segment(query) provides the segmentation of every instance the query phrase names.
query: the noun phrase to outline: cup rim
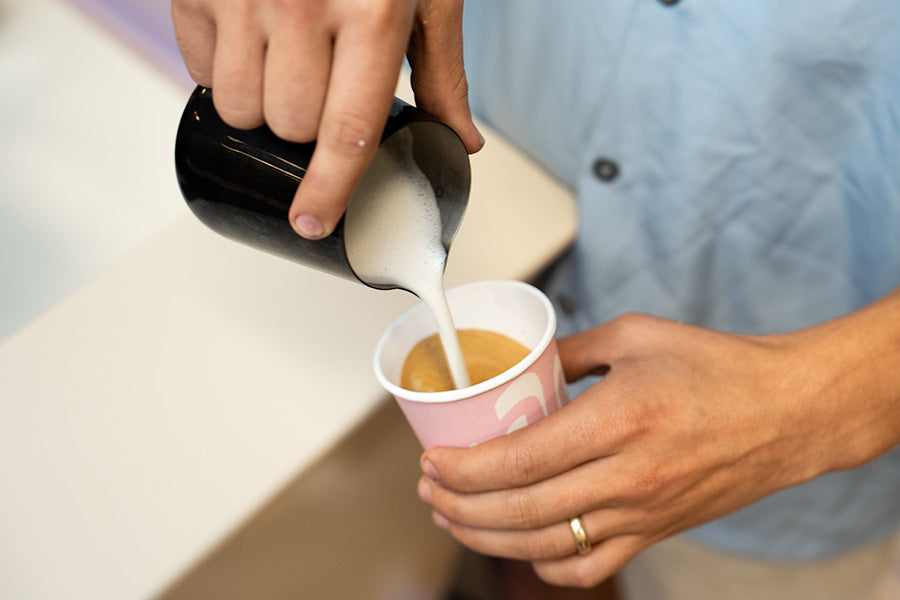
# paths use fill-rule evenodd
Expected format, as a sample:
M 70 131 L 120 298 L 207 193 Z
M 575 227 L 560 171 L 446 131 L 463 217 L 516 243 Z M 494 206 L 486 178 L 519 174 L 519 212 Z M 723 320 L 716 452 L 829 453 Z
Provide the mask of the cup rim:
M 382 334 L 376 346 L 373 359 L 373 370 L 380 385 L 398 400 L 412 402 L 437 404 L 453 402 L 474 397 L 501 386 L 516 378 L 537 361 L 555 337 L 556 329 L 556 316 L 552 304 L 547 296 L 535 286 L 518 280 L 504 279 L 487 279 L 461 284 L 448 289 L 446 293 L 468 287 L 490 284 L 500 284 L 519 288 L 538 300 L 547 313 L 547 325 L 538 342 L 528 355 L 511 368 L 492 378 L 465 388 L 436 392 L 418 392 L 406 389 L 389 381 L 380 368 L 379 361 L 389 334 L 414 310 L 421 305 L 421 301 L 407 309 L 392 321 Z

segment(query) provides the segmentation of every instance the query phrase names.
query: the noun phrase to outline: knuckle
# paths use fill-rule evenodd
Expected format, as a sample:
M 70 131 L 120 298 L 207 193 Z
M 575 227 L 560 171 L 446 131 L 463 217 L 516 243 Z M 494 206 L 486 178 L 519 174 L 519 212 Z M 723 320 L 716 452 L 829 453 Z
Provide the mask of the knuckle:
M 270 0 L 267 9 L 273 27 L 281 27 L 295 30 L 305 24 L 320 22 L 327 7 L 325 3 L 291 0 Z
M 520 529 L 529 528 L 537 525 L 541 523 L 541 512 L 540 505 L 529 490 L 517 490 L 510 493 L 506 509 L 506 513 L 511 522 L 513 528 Z
M 636 503 L 645 501 L 649 498 L 654 497 L 665 484 L 665 478 L 661 468 L 654 465 L 644 465 L 643 468 L 635 469 L 629 472 L 628 477 L 624 482 L 621 491 L 621 495 L 625 500 Z
M 469 93 L 469 84 L 465 73 L 460 67 L 460 69 L 457 75 L 458 79 L 456 81 L 451 87 L 451 97 L 455 98 L 456 102 L 461 103 L 468 101 Z
M 263 123 L 261 112 L 248 108 L 226 106 L 220 109 L 217 109 L 223 121 L 229 125 L 238 129 L 251 129 L 257 127 Z
M 391 2 L 370 0 L 366 2 L 358 3 L 357 12 L 369 25 L 377 30 L 383 30 L 399 22 L 399 16 L 398 12 Z
M 550 558 L 550 556 L 547 552 L 547 543 L 542 537 L 535 537 L 527 539 L 522 545 L 521 548 L 523 554 L 522 559 L 530 561 L 539 560 Z
M 574 547 L 571 539 L 558 537 L 546 533 L 541 535 L 531 536 L 523 545 L 522 549 L 525 555 L 523 559 L 531 561 L 560 559 L 571 554 Z
M 453 100 L 460 101 L 468 99 L 469 86 L 465 71 L 462 65 L 462 53 L 460 47 L 459 56 L 459 62 L 455 63 L 446 75 L 446 88 L 448 97 Z
M 538 471 L 537 462 L 533 453 L 528 448 L 518 445 L 510 447 L 507 451 L 503 460 L 504 470 L 511 485 L 518 487 L 531 483 L 537 475 Z
M 248 97 L 239 97 L 233 94 L 214 93 L 213 100 L 216 111 L 224 122 L 233 127 L 240 129 L 249 129 L 263 124 L 263 116 L 259 103 Z
M 270 85 L 264 89 L 263 109 L 266 122 L 272 131 L 281 138 L 294 142 L 311 142 L 315 139 L 321 118 L 325 90 L 305 82 L 286 81 Z
M 665 338 L 665 333 L 671 322 L 665 319 L 653 315 L 636 312 L 629 312 L 618 316 L 610 322 L 612 329 L 612 340 L 615 345 L 631 349 L 633 351 L 647 351 L 658 349 L 661 336 Z
M 424 110 L 436 115 L 447 115 L 449 119 L 453 117 L 462 118 L 468 118 L 468 94 L 469 86 L 464 72 L 460 71 L 457 79 L 452 80 L 445 88 L 443 82 L 411 75 L 411 83 L 417 92 L 417 99 L 421 98 L 420 105 Z
M 533 562 L 532 567 L 535 573 L 540 580 L 549 585 L 554 585 L 556 586 L 563 585 L 566 583 L 557 579 L 552 569 L 550 569 L 548 563 L 540 562 Z
M 650 471 L 645 470 L 632 475 L 626 489 L 629 497 L 635 501 L 645 498 L 655 490 L 658 486 L 658 476 Z
M 626 340 L 632 338 L 636 332 L 643 328 L 646 322 L 647 316 L 643 314 L 634 312 L 629 312 L 618 316 L 609 323 L 613 328 L 614 333 Z
M 311 14 L 320 3 L 314 2 L 298 2 L 295 0 L 269 0 L 268 4 L 273 13 L 278 15 L 299 14 Z
M 322 123 L 321 141 L 330 145 L 336 150 L 342 154 L 354 156 L 367 154 L 369 147 L 375 146 L 378 142 L 376 130 L 371 121 L 361 115 L 353 113 L 344 113 L 328 123 Z
M 429 92 L 441 92 L 427 98 L 433 104 L 467 101 L 469 90 L 468 80 L 460 58 L 460 62 L 451 66 L 448 70 L 438 72 L 421 70 L 412 70 L 410 74 L 410 82 L 415 88 Z
M 219 23 L 242 24 L 254 22 L 258 14 L 256 3 L 254 0 L 231 0 L 228 2 L 209 2 L 209 0 L 202 0 L 201 3 L 206 7 L 205 10 Z
M 604 578 L 604 574 L 595 569 L 592 563 L 587 560 L 574 561 L 572 568 L 570 584 L 571 586 L 584 589 L 592 588 L 599 584 Z
M 306 119 L 280 112 L 267 113 L 265 119 L 268 126 L 278 137 L 291 142 L 310 142 L 314 140 L 316 135 L 316 124 Z
M 551 561 L 534 563 L 534 569 L 538 577 L 543 581 L 551 585 L 587 589 L 595 587 L 605 579 L 607 574 L 595 566 L 593 561 L 585 557 L 574 560 L 568 560 L 563 564 Z
M 603 417 L 603 421 L 597 424 L 597 430 L 603 431 L 603 436 L 613 444 L 621 448 L 640 435 L 644 428 L 642 420 L 633 406 L 620 404 L 611 407 Z
M 299 190 L 305 194 L 302 209 L 306 211 L 313 210 L 319 210 L 330 203 L 337 202 L 339 194 L 340 187 L 329 173 L 311 169 L 307 170 L 302 180 L 302 185 Z M 301 206 L 295 201 L 296 206 L 292 205 L 292 209 L 300 210 Z

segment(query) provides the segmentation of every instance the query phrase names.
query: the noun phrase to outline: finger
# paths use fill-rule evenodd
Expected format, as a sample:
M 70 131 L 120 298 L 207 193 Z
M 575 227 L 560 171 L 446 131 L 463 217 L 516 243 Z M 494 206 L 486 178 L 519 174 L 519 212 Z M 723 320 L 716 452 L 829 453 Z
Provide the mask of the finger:
M 522 560 L 547 560 L 563 558 L 576 552 L 575 543 L 570 529 L 566 539 L 565 535 L 568 524 L 557 524 L 553 526 L 536 530 L 517 531 L 513 530 L 495 530 L 475 528 L 453 523 L 435 511 L 433 518 L 435 524 L 449 532 L 456 540 L 473 551 L 486 555 Z
M 478 493 L 458 493 L 425 476 L 420 479 L 418 489 L 421 499 L 454 522 L 475 527 L 497 529 L 530 529 L 548 526 L 597 509 L 627 506 L 635 514 L 644 506 L 635 499 L 645 486 L 649 486 L 656 476 L 652 473 L 634 474 L 631 469 L 622 469 L 623 460 L 616 456 L 587 462 L 570 470 L 531 485 Z M 641 468 L 640 463 L 627 463 L 636 470 Z
M 536 561 L 532 563 L 536 573 L 542 580 L 551 585 L 586 588 L 594 587 L 607 579 L 622 568 L 628 561 L 650 544 L 642 536 L 632 535 L 614 537 L 599 543 L 594 543 L 592 549 L 584 555 L 575 554 L 559 560 Z
M 312 14 L 299 12 L 281 16 L 273 22 L 266 57 L 263 97 L 263 110 L 266 122 L 270 129 L 280 137 L 293 142 L 309 142 L 314 141 L 322 112 L 331 64 L 332 46 L 331 34 L 321 18 Z M 307 5 L 294 3 L 299 7 Z
M 174 30 L 177 44 L 187 69 L 193 80 L 201 86 L 208 87 L 212 86 L 212 69 L 216 35 L 215 23 L 209 14 L 193 3 L 180 0 L 172 1 L 171 9 Z
M 603 435 L 604 426 L 601 411 L 596 410 L 584 394 L 559 410 L 535 423 L 509 434 L 470 448 L 454 448 L 436 447 L 427 450 L 420 459 L 423 472 L 446 488 L 459 492 L 481 492 L 522 487 L 536 483 L 564 472 L 590 460 L 608 455 L 612 451 Z M 603 393 L 596 385 L 589 393 Z
M 335 42 L 332 69 L 313 156 L 304 179 L 298 190 L 289 212 L 291 222 L 299 235 L 317 240 L 330 234 L 346 207 L 354 187 L 374 156 L 391 106 L 412 17 L 411 12 L 405 21 L 388 11 L 365 23 L 349 25 L 342 29 Z
M 217 15 L 217 32 L 212 79 L 213 99 L 216 109 L 223 121 L 236 128 L 248 129 L 260 126 L 263 122 L 262 99 L 265 50 L 266 41 L 250 12 L 252 5 L 244 3 L 242 10 L 229 5 L 227 14 Z
M 606 323 L 558 340 L 558 348 L 568 382 L 573 381 L 590 374 L 604 374 L 614 368 L 614 363 L 630 356 L 638 356 L 646 352 L 656 352 L 661 349 L 672 350 L 686 339 L 692 343 L 700 336 L 707 336 L 711 332 L 695 326 L 650 315 L 629 312 Z
M 468 84 L 464 69 L 463 52 L 462 19 L 463 3 L 458 1 L 425 3 L 428 8 L 418 14 L 407 54 L 412 71 L 411 82 L 417 105 L 451 127 L 459 136 L 469 153 L 477 152 L 485 143 L 473 120 L 468 99 Z
M 571 383 L 579 380 L 589 375 L 604 375 L 609 371 L 611 354 L 608 347 L 610 335 L 606 326 L 601 325 L 558 340 L 558 347 L 561 361 L 567 381 Z
M 576 554 L 577 550 L 575 538 L 568 519 L 540 528 L 524 530 L 502 530 L 472 527 L 454 522 L 435 510 L 432 515 L 435 524 L 451 533 L 456 540 L 467 547 L 482 554 L 528 561 L 545 560 L 555 560 Z M 623 525 L 613 525 L 620 521 L 617 510 L 601 510 L 582 515 L 581 519 L 589 540 L 592 544 L 627 532 Z M 603 537 L 597 532 L 603 532 Z

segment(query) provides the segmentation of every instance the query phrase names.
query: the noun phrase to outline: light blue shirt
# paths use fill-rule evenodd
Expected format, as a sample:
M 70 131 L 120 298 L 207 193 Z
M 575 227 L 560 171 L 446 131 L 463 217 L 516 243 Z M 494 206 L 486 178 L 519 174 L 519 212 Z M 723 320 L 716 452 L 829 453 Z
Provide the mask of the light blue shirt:
M 558 308 L 561 336 L 587 328 L 629 311 L 640 311 L 723 330 L 754 334 L 794 330 L 856 310 L 900 286 L 900 0 L 686 0 L 670 5 L 654 0 L 468 0 L 465 25 L 466 63 L 474 112 L 573 188 L 579 197 L 580 231 L 576 246 L 552 272 L 546 287 Z M 900 525 L 900 451 L 895 451 L 861 468 L 828 475 L 780 493 L 686 534 L 721 549 L 774 558 L 809 559 L 832 555 L 889 537 Z

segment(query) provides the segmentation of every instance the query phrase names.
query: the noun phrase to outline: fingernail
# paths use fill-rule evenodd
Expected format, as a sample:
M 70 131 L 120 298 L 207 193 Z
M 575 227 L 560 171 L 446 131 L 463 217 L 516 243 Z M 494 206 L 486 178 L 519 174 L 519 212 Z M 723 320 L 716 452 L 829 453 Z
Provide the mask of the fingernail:
M 429 478 L 435 481 L 439 481 L 439 476 L 436 468 L 431 461 L 426 459 L 422 465 L 422 469 L 425 475 Z
M 434 524 L 440 528 L 445 530 L 449 530 L 450 526 L 449 520 L 445 517 L 436 511 L 432 511 L 432 517 Z
M 297 231 L 304 237 L 308 239 L 319 239 L 323 237 L 325 232 L 322 223 L 315 217 L 308 215 L 300 215 L 295 218 L 294 224 Z
M 420 480 L 418 487 L 418 494 L 421 500 L 430 506 L 432 502 L 432 497 L 430 485 L 424 480 Z

